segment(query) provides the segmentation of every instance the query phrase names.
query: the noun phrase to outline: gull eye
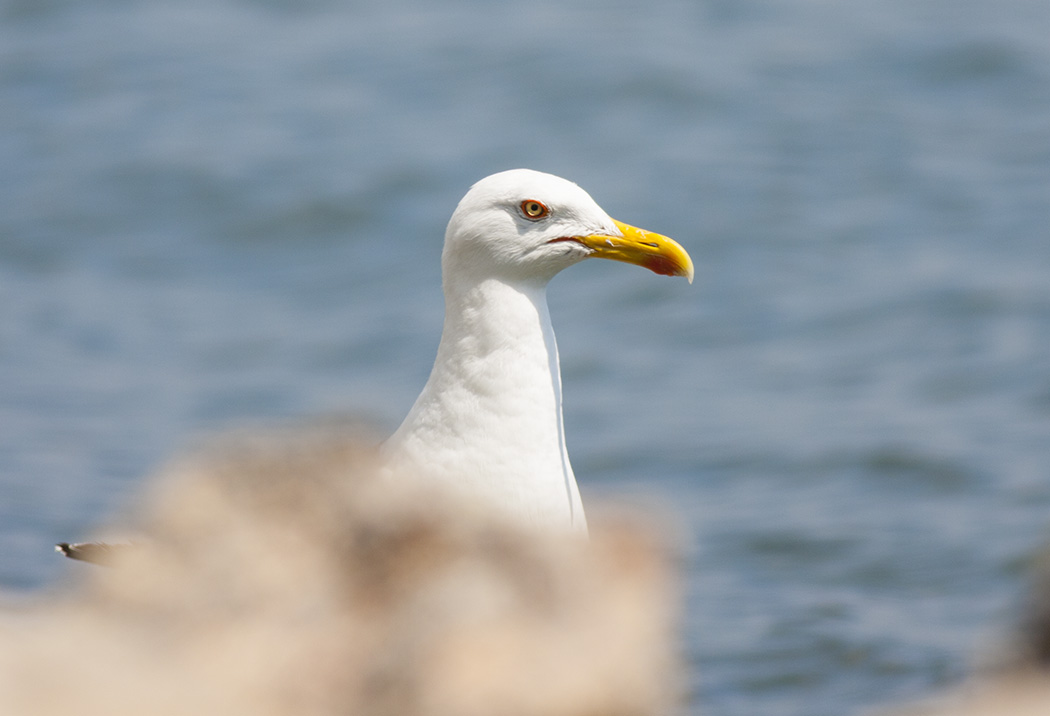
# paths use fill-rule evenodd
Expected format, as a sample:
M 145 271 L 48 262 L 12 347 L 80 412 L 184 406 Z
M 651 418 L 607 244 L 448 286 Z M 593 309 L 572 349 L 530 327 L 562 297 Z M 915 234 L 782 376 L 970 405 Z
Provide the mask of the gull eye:
M 544 218 L 549 214 L 549 210 L 547 206 L 541 202 L 536 200 L 527 199 L 520 204 L 520 208 L 525 217 L 532 220 L 536 220 Z

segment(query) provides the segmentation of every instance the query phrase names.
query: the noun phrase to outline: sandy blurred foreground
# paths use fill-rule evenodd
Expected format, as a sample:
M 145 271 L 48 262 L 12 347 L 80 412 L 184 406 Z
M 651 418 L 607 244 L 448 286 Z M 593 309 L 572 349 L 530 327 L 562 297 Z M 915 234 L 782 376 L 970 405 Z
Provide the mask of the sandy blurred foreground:
M 142 548 L 121 555 L 113 568 L 70 564 L 78 577 L 61 599 L 4 616 L 0 626 L 0 713 L 42 715 L 282 714 L 576 716 L 656 714 L 674 711 L 679 674 L 673 647 L 676 589 L 665 546 L 653 531 L 626 517 L 592 516 L 592 540 L 542 535 L 508 527 L 439 494 L 406 493 L 373 479 L 373 454 L 341 429 L 320 429 L 239 436 L 166 470 L 142 504 L 128 533 L 137 535 Z

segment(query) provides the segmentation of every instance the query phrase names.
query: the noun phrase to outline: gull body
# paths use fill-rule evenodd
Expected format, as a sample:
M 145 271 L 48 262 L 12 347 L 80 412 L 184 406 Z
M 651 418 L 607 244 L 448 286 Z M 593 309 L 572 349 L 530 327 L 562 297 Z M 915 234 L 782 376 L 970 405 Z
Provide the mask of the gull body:
M 539 527 L 586 531 L 586 518 L 565 443 L 558 351 L 546 301 L 546 284 L 561 270 L 592 256 L 640 264 L 660 273 L 692 277 L 692 263 L 684 250 L 670 239 L 616 222 L 579 186 L 553 175 L 521 169 L 495 174 L 476 183 L 460 202 L 448 225 L 442 257 L 445 320 L 436 359 L 428 381 L 401 426 L 383 446 L 387 472 L 398 476 L 440 482 L 511 518 Z

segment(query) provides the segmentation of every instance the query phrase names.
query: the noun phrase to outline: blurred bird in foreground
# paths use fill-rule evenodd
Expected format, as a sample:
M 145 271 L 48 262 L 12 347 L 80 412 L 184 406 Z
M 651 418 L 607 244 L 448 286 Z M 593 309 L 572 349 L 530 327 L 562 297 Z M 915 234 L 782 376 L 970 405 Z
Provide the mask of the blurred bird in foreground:
M 590 540 L 513 524 L 437 486 L 425 491 L 377 477 L 378 456 L 341 427 L 241 435 L 166 469 L 120 530 L 142 548 L 107 552 L 114 569 L 84 568 L 65 593 L 49 604 L 4 615 L 0 625 L 0 713 L 38 715 L 251 714 L 529 715 L 668 714 L 678 698 L 678 669 L 674 653 L 675 583 L 666 548 L 654 530 L 627 516 L 595 516 Z

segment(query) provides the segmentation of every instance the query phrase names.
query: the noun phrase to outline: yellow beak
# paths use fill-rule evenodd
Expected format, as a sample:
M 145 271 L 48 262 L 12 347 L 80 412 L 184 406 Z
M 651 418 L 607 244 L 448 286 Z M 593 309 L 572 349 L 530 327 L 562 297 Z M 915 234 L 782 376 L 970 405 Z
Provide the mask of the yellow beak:
M 685 276 L 691 284 L 694 276 L 694 268 L 690 257 L 681 245 L 665 236 L 647 231 L 613 220 L 622 235 L 616 236 L 598 234 L 572 238 L 592 250 L 592 256 L 630 263 L 642 266 L 662 275 Z

